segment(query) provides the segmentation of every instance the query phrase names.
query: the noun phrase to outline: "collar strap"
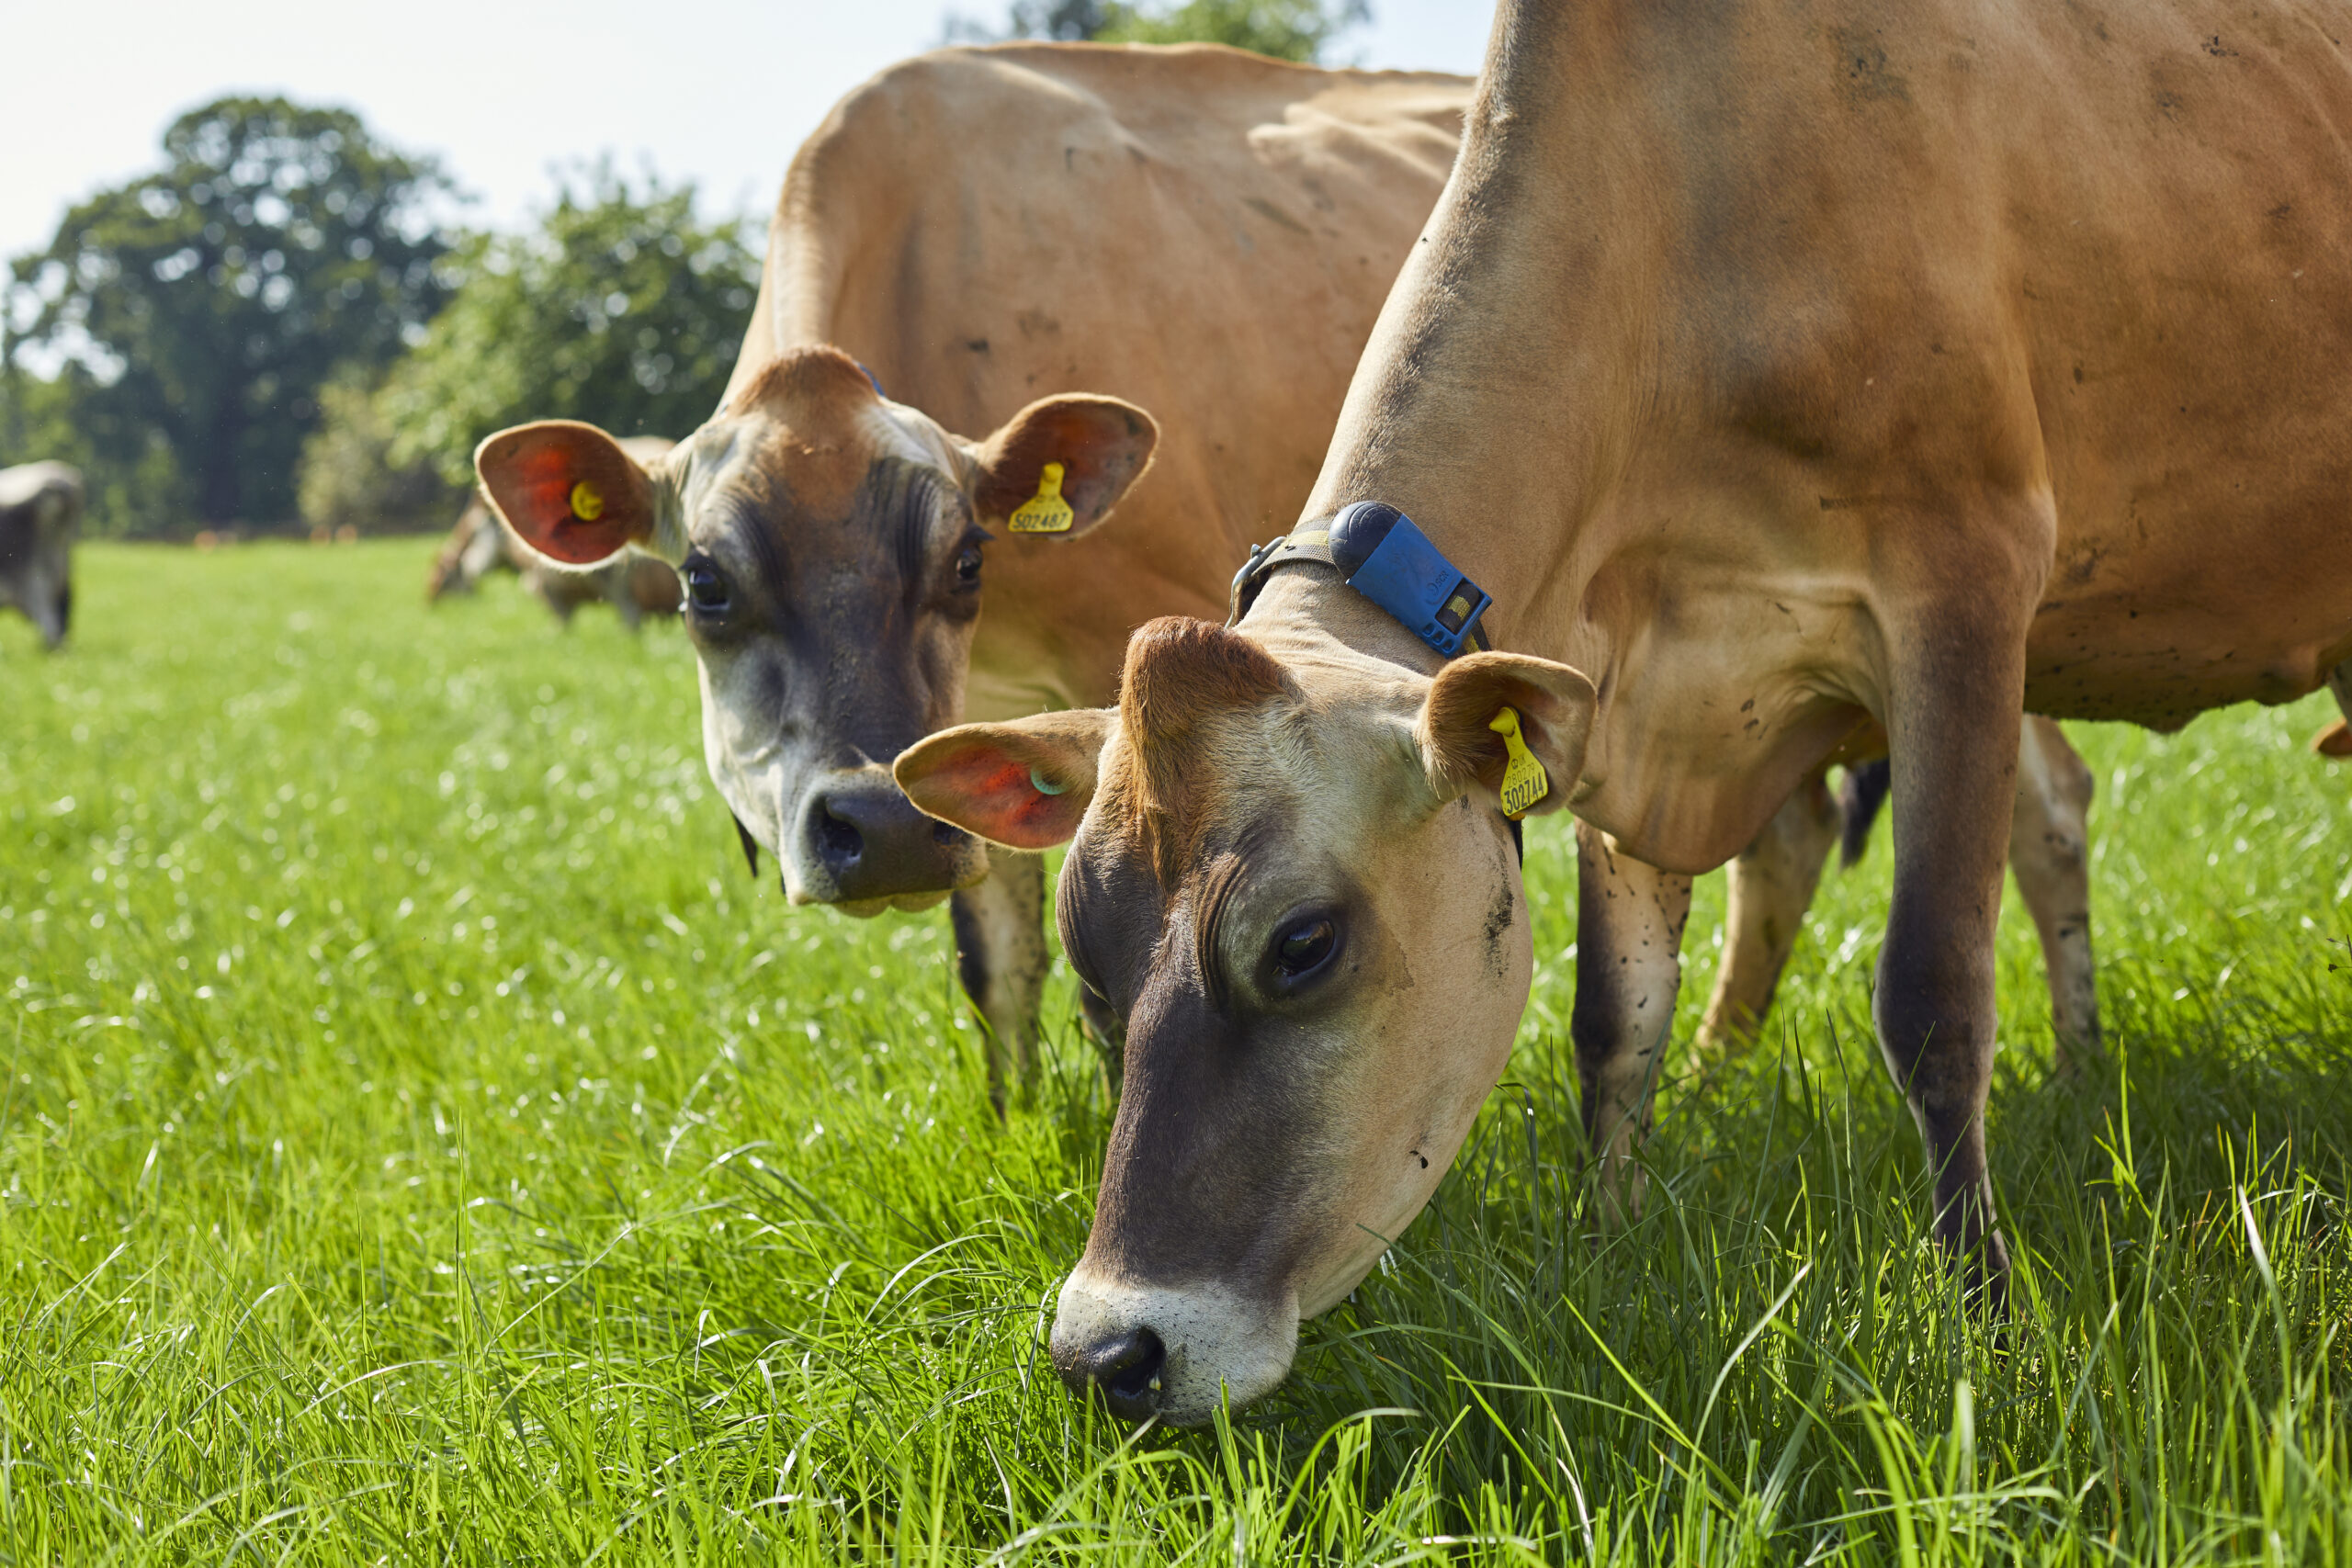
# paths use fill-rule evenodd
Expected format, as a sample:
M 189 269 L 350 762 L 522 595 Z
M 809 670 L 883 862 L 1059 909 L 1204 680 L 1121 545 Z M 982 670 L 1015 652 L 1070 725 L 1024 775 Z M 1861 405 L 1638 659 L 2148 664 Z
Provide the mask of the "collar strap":
M 1255 547 L 1232 581 L 1227 626 L 1239 622 L 1274 570 L 1302 560 L 1333 567 L 1347 583 L 1378 605 L 1443 658 L 1487 648 L 1478 623 L 1493 601 L 1444 557 L 1404 513 L 1385 502 L 1366 500 L 1342 508 L 1327 525 L 1306 524 L 1284 537 Z

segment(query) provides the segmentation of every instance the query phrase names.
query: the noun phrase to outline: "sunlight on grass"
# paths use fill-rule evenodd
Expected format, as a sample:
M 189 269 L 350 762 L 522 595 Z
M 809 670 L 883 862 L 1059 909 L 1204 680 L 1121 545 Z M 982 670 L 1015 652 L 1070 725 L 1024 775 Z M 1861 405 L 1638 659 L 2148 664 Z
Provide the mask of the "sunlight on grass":
M 2342 1562 L 2352 1547 L 2345 1377 L 2352 1039 L 2352 775 L 2301 750 L 2325 704 L 2211 715 L 2176 738 L 2075 726 L 2099 779 L 2093 892 L 2109 1060 L 2080 1082 L 2053 1081 L 2039 954 L 2014 897 L 2001 937 L 2003 1050 L 1991 1112 L 1996 1177 L 2019 1269 L 2006 1322 L 1968 1312 L 1922 1237 L 1918 1146 L 1866 1026 L 1890 855 L 1828 879 L 1762 1045 L 1737 1061 L 1673 1060 L 1645 1219 L 1615 1237 L 1589 1224 L 1568 1055 L 1574 853 L 1557 818 L 1529 833 L 1540 972 L 1517 1057 L 1437 1201 L 1350 1303 L 1306 1330 L 1297 1374 L 1274 1399 L 1205 1433 L 1125 1432 L 1065 1397 L 1044 1353 L 1054 1291 L 1082 1247 L 1106 1124 L 1064 974 L 1049 994 L 1052 1075 L 1035 1111 L 993 1122 L 942 916 L 854 923 L 747 882 L 726 812 L 703 776 L 692 660 L 674 627 L 632 638 L 594 613 L 565 635 L 509 585 L 428 612 L 420 596 L 425 545 L 84 550 L 76 644 L 46 660 L 21 622 L 0 623 L 1 1265 L 9 1332 L 0 1360 L 0 1547 L 11 1562 Z M 1721 878 L 1702 884 L 1677 1038 L 1686 1043 L 1713 976 Z

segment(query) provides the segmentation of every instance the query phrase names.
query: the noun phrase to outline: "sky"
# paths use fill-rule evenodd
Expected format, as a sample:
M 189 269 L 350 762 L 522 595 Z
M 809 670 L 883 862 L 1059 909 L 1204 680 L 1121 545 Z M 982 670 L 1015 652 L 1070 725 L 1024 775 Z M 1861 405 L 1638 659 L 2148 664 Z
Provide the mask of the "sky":
M 10 6 L 9 149 L 0 156 L 0 258 L 43 247 L 74 201 L 157 163 L 161 130 L 184 110 L 230 93 L 276 94 L 356 109 L 379 136 L 405 151 L 431 152 L 478 202 L 460 211 L 469 224 L 512 227 L 553 192 L 553 170 L 611 152 L 628 173 L 644 166 L 701 186 L 708 210 L 766 213 L 793 151 L 841 96 L 888 63 L 936 44 L 948 9 L 997 23 L 1005 0 L 405 0 L 398 6 L 272 0 L 198 6 L 178 0 L 111 0 L 96 13 L 74 5 Z M 1476 71 L 1493 0 L 1373 0 L 1374 22 L 1341 39 L 1335 55 L 1363 66 Z

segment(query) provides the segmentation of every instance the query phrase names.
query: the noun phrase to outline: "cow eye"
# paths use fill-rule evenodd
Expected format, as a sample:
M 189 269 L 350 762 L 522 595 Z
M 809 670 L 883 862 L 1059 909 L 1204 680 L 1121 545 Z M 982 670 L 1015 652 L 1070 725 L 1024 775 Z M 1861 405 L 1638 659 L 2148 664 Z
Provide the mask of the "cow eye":
M 966 585 L 977 584 L 980 577 L 982 563 L 982 553 L 977 546 L 966 546 L 957 558 L 956 573 L 959 583 Z
M 688 596 L 696 611 L 707 614 L 721 614 L 729 607 L 729 596 L 726 581 L 714 566 L 704 559 L 687 562 L 683 573 Z
M 1274 968 L 1285 982 L 1297 982 L 1316 973 L 1329 964 L 1338 946 L 1338 932 L 1335 921 L 1328 916 L 1313 916 L 1297 920 L 1277 936 L 1273 950 Z

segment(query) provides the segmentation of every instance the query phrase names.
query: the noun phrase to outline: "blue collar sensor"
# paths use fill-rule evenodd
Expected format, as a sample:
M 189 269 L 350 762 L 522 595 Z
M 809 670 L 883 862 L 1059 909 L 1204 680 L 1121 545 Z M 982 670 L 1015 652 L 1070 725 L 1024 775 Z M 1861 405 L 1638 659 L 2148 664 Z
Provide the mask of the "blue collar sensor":
M 1377 604 L 1443 658 L 1484 649 L 1479 620 L 1493 600 L 1446 558 L 1406 513 L 1385 502 L 1366 500 L 1343 507 L 1326 528 L 1306 526 L 1272 544 L 1256 547 L 1233 581 L 1227 625 L 1239 621 L 1274 568 L 1295 561 L 1314 561 L 1334 567 L 1348 584 Z

